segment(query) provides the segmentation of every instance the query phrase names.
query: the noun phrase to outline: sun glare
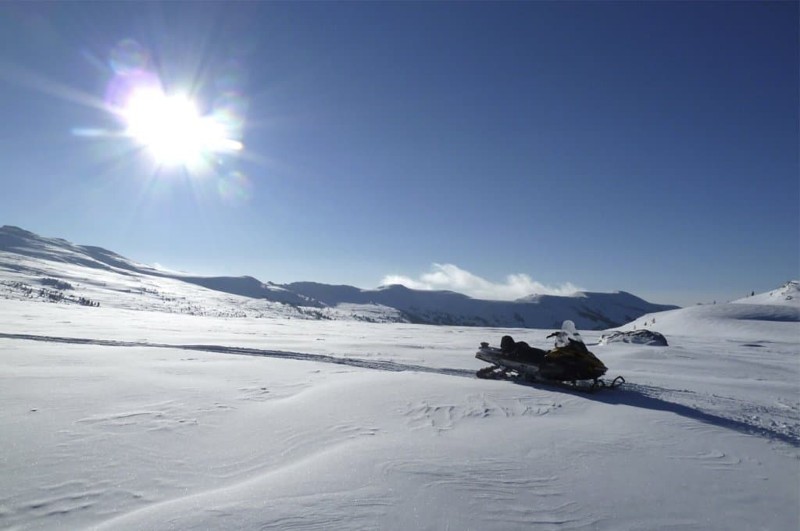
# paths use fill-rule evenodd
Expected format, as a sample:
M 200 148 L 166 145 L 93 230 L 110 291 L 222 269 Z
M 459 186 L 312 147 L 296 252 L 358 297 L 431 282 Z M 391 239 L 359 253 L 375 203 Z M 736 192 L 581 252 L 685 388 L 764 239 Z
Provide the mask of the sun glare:
M 241 143 L 228 137 L 224 126 L 212 116 L 202 116 L 194 102 L 184 95 L 168 95 L 155 88 L 143 88 L 132 92 L 121 114 L 127 125 L 127 133 L 135 140 L 147 148 L 158 164 L 172 166 L 192 166 L 201 163 L 204 158 L 215 153 L 237 151 L 242 149 Z
M 156 185 L 153 180 L 168 176 L 176 177 L 179 184 L 189 183 L 197 197 L 206 197 L 210 193 L 233 205 L 248 201 L 251 197 L 252 181 L 241 169 L 240 162 L 245 159 L 243 142 L 248 102 L 245 92 L 245 67 L 233 56 L 202 70 L 202 74 L 165 61 L 159 64 L 172 83 L 167 83 L 157 71 L 150 51 L 134 39 L 124 38 L 110 50 L 108 61 L 108 78 L 103 99 L 94 101 L 94 105 L 108 112 L 116 122 L 114 128 L 92 127 L 73 127 L 72 132 L 77 136 L 124 142 L 124 149 L 115 148 L 121 163 L 133 162 L 147 185 L 147 192 L 159 193 L 174 184 Z M 98 150 L 104 157 L 107 144 L 98 143 Z M 206 57 L 196 57 L 197 65 L 207 65 Z

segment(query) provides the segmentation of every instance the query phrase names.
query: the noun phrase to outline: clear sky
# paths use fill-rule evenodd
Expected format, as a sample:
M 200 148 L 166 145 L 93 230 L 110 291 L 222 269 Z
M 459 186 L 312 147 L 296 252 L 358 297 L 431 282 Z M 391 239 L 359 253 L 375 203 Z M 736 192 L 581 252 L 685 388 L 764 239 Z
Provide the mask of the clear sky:
M 653 302 L 687 304 L 735 299 L 800 276 L 800 178 L 798 174 L 798 2 L 634 2 L 402 3 L 2 2 L 0 6 L 0 222 L 77 243 L 103 246 L 135 260 L 208 275 L 246 275 L 281 283 L 306 280 L 373 288 L 389 280 L 509 299 L 529 291 L 629 291 Z M 166 103 L 137 112 L 130 102 L 138 79 L 159 87 Z M 187 129 L 172 125 L 178 93 L 192 101 L 198 115 Z M 175 151 L 175 137 L 198 138 L 191 162 L 181 155 L 167 161 L 156 144 Z

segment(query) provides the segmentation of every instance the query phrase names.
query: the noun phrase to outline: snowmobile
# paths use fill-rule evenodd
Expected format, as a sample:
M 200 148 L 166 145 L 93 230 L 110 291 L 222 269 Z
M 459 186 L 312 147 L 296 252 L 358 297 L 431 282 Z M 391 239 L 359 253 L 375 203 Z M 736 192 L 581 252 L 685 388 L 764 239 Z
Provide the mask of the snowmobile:
M 477 371 L 476 377 L 487 379 L 510 379 L 558 385 L 580 390 L 594 391 L 600 388 L 615 388 L 626 382 L 621 375 L 608 382 L 601 378 L 607 372 L 607 368 L 594 354 L 589 351 L 572 321 L 566 320 L 563 324 L 561 330 L 550 334 L 548 338 L 555 337 L 555 347 L 548 352 L 530 346 L 524 342 L 515 342 L 511 336 L 503 336 L 500 348 L 490 346 L 487 342 L 482 342 L 476 354 L 476 358 L 493 364 Z

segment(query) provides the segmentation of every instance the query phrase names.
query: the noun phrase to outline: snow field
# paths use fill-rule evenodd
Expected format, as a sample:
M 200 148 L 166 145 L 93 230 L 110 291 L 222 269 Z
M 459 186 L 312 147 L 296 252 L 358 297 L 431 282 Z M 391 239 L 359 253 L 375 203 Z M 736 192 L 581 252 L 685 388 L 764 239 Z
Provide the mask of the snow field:
M 585 529 L 796 529 L 800 505 L 800 408 L 795 323 L 769 324 L 769 337 L 748 324 L 746 337 L 731 340 L 717 335 L 668 336 L 670 348 L 620 344 L 591 348 L 610 368 L 610 375 L 624 374 L 629 383 L 622 390 L 591 395 L 472 378 L 472 373 L 484 364 L 473 356 L 481 339 L 496 343 L 505 332 L 540 346 L 549 331 L 483 329 L 269 319 L 221 319 L 0 300 L 0 527 L 11 529 Z M 215 353 L 186 346 L 217 346 Z M 582 332 L 591 344 L 600 334 Z M 84 338 L 84 344 L 66 342 L 64 338 Z

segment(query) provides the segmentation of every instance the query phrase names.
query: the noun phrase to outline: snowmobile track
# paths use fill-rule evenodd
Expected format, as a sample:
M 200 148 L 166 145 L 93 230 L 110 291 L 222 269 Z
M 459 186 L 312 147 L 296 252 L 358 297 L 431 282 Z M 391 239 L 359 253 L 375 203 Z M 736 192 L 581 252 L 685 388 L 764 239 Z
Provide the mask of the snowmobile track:
M 137 347 L 179 349 L 184 350 L 285 359 L 292 360 L 309 361 L 391 372 L 422 372 L 473 378 L 475 373 L 471 370 L 450 368 L 437 368 L 418 365 L 400 363 L 387 360 L 374 360 L 287 351 L 216 345 L 192 344 L 173 344 L 111 340 L 18 334 L 0 333 L 0 339 L 11 339 L 85 345 L 120 347 Z

